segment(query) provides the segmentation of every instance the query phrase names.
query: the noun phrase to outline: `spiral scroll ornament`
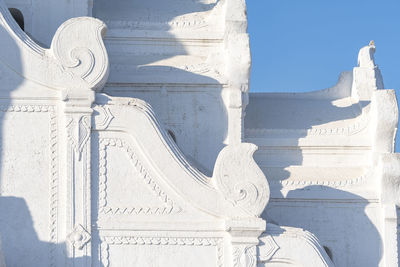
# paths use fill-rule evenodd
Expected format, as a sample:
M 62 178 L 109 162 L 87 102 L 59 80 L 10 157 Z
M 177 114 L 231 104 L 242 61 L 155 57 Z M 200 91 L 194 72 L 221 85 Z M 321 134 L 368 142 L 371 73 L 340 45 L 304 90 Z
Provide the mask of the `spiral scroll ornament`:
M 100 20 L 88 17 L 81 17 L 69 20 L 60 26 L 53 39 L 51 47 L 55 58 L 57 59 L 63 72 L 69 73 L 73 80 L 75 80 L 77 85 L 81 87 L 88 87 L 95 90 L 103 87 L 108 77 L 109 65 L 107 53 L 102 39 L 106 32 L 106 25 Z
M 270 192 L 267 180 L 263 173 L 254 160 L 253 155 L 257 148 L 254 144 L 245 143 L 234 145 L 229 145 L 222 150 L 219 155 L 215 166 L 213 178 L 217 188 L 224 196 L 229 201 L 236 207 L 241 208 L 244 212 L 250 216 L 254 216 L 258 217 L 263 211 L 268 203 Z

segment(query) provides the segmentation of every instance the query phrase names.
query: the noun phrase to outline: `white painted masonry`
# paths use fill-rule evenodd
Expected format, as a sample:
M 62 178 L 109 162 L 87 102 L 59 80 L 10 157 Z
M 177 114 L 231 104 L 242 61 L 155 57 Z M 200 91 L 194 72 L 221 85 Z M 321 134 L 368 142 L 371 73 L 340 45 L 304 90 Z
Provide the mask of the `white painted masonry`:
M 114 0 L 35 0 L 0 0 L 0 266 L 178 266 L 254 267 L 271 266 L 347 266 L 398 266 L 398 211 L 400 187 L 400 156 L 392 152 L 399 114 L 394 90 L 384 90 L 382 77 L 373 57 L 376 49 L 373 43 L 360 49 L 357 68 L 341 74 L 337 85 L 328 89 L 302 94 L 248 93 L 251 62 L 245 0 Z M 16 23 L 7 8 L 16 8 L 23 13 L 24 31 Z

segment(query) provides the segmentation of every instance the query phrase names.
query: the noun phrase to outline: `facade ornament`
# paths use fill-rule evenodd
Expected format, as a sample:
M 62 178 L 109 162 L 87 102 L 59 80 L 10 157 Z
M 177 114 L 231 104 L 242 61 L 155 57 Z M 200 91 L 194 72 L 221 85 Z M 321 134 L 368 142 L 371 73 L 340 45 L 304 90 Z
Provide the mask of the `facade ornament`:
M 364 47 L 360 49 L 358 56 L 358 67 L 365 68 L 376 68 L 374 56 L 376 49 L 374 41 L 372 40 L 369 44 L 369 45 Z
M 72 18 L 61 25 L 56 32 L 49 49 L 44 48 L 40 46 L 27 35 L 16 23 L 9 12 L 7 7 L 2 0 L 0 3 L 0 23 L 7 34 L 2 34 L 3 42 L 8 44 L 8 49 L 3 49 L 0 53 L 0 61 L 6 62 L 11 69 L 25 78 L 53 89 L 62 90 L 66 90 L 65 96 L 72 96 L 71 91 L 87 88 L 97 90 L 103 87 L 108 77 L 109 67 L 108 55 L 102 40 L 106 32 L 106 27 L 104 23 L 97 19 L 89 17 Z M 18 51 L 18 57 L 12 53 L 7 53 L 11 49 Z M 22 57 L 25 62 L 19 62 Z M 29 66 L 35 66 L 33 69 Z
M 213 177 L 215 184 L 218 189 L 229 202 L 245 211 L 250 216 L 259 216 L 263 211 L 268 203 L 270 194 L 268 182 L 263 173 L 254 160 L 253 155 L 257 148 L 254 144 L 244 143 L 234 145 L 229 145 L 220 152 L 215 165 Z
M 94 90 L 102 89 L 108 77 L 109 66 L 107 53 L 102 38 L 106 35 L 107 26 L 100 20 L 88 17 L 81 17 L 69 20 L 61 25 L 58 29 L 53 39 L 51 46 L 52 53 L 57 60 L 60 68 L 64 74 L 68 73 L 75 82 L 74 87 L 82 83 L 78 81 L 83 81 L 82 88 L 90 88 Z
M 68 242 L 74 246 L 76 248 L 80 250 L 82 250 L 85 245 L 91 240 L 91 236 L 90 235 L 82 225 L 78 224 L 73 229 L 73 230 L 67 237 Z
M 358 67 L 347 73 L 334 88 L 303 94 L 249 94 L 250 53 L 245 0 L 209 0 L 207 5 L 191 1 L 171 0 L 153 13 L 152 7 L 161 0 L 142 1 L 123 23 L 106 16 L 112 30 L 107 38 L 105 22 L 89 17 L 74 18 L 63 23 L 57 31 L 49 48 L 39 46 L 15 23 L 4 1 L 0 0 L 0 105 L 1 121 L 0 232 L 6 263 L 10 266 L 120 266 L 185 266 L 252 267 L 283 263 L 299 266 L 327 267 L 364 265 L 371 261 L 388 266 L 398 266 L 397 224 L 400 189 L 400 156 L 393 154 L 393 142 L 398 120 L 396 97 L 393 91 L 381 90 L 383 83 L 373 57 L 375 46 L 373 42 L 360 50 Z M 94 8 L 105 13 L 104 1 L 83 0 L 82 6 L 75 1 L 56 1 L 54 5 Z M 266 219 L 288 225 L 301 224 L 307 229 L 317 229 L 321 242 L 312 234 L 301 229 L 268 224 Z M 35 0 L 28 8 L 29 16 L 42 14 L 37 4 L 44 4 L 45 0 Z M 357 238 L 370 239 L 373 246 L 366 254 Z M 103 38 L 109 49 L 114 71 L 108 80 L 109 61 Z M 336 216 L 339 209 L 350 219 L 342 220 Z M 173 130 L 176 135 L 175 143 L 165 129 Z M 244 115 L 254 103 L 256 112 Z M 17 238 L 21 232 L 28 233 L 26 239 Z M 26 29 L 38 26 L 36 19 Z M 273 185 L 271 192 L 266 174 Z M 357 252 L 347 254 L 348 247 Z M 54 23 L 53 16 L 44 18 Z M 0 251 L 0 267 L 4 265 Z M 122 4 L 115 0 L 112 7 Z
M 254 246 L 243 246 L 235 247 L 235 249 L 233 255 L 234 260 L 233 261 L 233 267 L 256 267 L 257 265 L 257 259 L 256 246 L 252 245 Z
M 99 106 L 95 106 L 94 109 L 94 118 L 97 130 L 98 129 L 105 130 L 109 125 L 114 118 L 114 117 L 109 108 L 110 107 Z
M 299 228 L 287 227 L 283 227 L 268 223 L 266 229 L 267 229 L 259 238 L 260 242 L 258 245 L 258 261 L 262 266 L 277 263 L 279 262 L 290 263 L 290 265 L 299 266 L 328 267 L 334 267 L 335 265 L 317 238 L 309 232 Z
M 91 128 L 90 121 L 90 117 L 86 116 L 76 116 L 68 115 L 67 118 L 66 126 L 67 128 L 68 138 L 72 146 L 78 154 L 82 153 L 83 148 L 85 147 L 86 143 L 89 139 Z
M 372 40 L 369 45 L 364 47 L 360 49 L 358 56 L 358 66 L 353 69 L 353 81 L 351 89 L 351 96 L 356 100 L 363 101 L 367 101 L 371 99 L 373 92 L 379 89 L 383 89 L 384 85 L 382 75 L 379 68 L 375 63 L 374 55 L 376 50 L 375 44 Z
M 260 242 L 261 243 L 257 246 L 258 248 L 258 253 L 259 261 L 265 262 L 270 260 L 273 256 L 280 248 L 279 246 L 271 235 L 263 235 L 259 238 Z

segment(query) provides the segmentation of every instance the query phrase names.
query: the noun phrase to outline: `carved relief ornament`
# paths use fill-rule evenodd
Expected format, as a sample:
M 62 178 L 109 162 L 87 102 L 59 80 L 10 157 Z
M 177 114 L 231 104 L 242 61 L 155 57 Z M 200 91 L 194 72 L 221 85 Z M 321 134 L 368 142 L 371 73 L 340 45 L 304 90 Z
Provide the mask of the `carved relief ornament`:
M 43 48 L 34 41 L 20 28 L 11 15 L 3 0 L 0 0 L 0 25 L 2 30 L 0 32 L 0 43 L 5 49 L 0 49 L 0 61 L 4 62 L 11 69 L 26 79 L 30 80 L 50 88 L 61 90 L 84 89 L 97 90 L 103 87 L 108 77 L 109 67 L 108 55 L 102 39 L 106 32 L 106 25 L 101 21 L 97 19 L 89 17 L 82 17 L 69 19 L 59 27 L 53 38 L 51 45 L 49 49 Z

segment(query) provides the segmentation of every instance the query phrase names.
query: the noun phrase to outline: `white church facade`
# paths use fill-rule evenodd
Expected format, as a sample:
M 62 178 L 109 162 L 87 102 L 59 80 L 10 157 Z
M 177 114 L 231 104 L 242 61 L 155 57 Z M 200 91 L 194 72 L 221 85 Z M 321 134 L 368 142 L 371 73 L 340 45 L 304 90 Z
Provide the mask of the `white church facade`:
M 252 93 L 249 84 L 251 62 L 245 0 L 0 0 L 0 266 L 159 267 L 246 267 L 283 266 L 398 267 L 398 232 L 400 196 L 400 156 L 394 153 L 394 142 L 398 121 L 398 107 L 394 91 L 384 89 L 382 76 L 374 60 L 375 46 L 373 42 L 359 50 L 358 63 L 352 71 L 343 72 L 335 86 L 319 91 L 304 93 Z

